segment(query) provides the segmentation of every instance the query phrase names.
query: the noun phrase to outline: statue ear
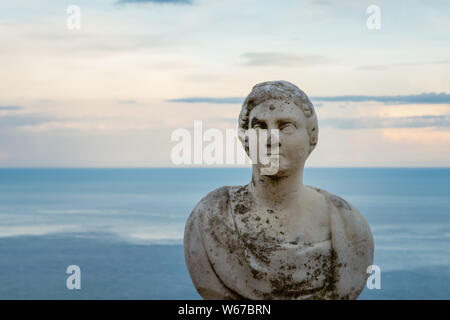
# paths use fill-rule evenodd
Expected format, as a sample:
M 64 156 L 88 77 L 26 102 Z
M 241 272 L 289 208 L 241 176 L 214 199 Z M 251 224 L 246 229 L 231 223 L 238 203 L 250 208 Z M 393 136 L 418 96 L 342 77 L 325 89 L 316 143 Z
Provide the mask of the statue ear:
M 311 131 L 312 131 L 312 135 L 310 139 L 310 149 L 309 153 L 311 153 L 315 148 L 317 144 L 318 136 L 318 132 L 316 127 L 317 126 L 313 127 Z
M 246 135 L 244 143 L 244 148 L 247 154 L 248 156 L 249 154 L 249 140 L 248 135 Z
M 239 128 L 238 135 L 238 137 L 247 155 L 249 155 L 249 140 L 247 132 L 248 131 L 242 128 Z

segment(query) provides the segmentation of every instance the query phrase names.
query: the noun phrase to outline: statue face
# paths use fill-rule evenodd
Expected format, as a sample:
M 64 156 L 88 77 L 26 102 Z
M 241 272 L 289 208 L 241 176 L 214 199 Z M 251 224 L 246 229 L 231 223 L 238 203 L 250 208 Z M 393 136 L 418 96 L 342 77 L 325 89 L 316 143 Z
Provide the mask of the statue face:
M 310 148 L 310 140 L 307 129 L 307 120 L 302 110 L 292 102 L 286 102 L 278 100 L 267 100 L 252 109 L 249 116 L 249 128 L 260 130 L 268 130 L 267 136 L 270 137 L 270 130 L 275 129 L 279 129 L 279 171 L 273 176 L 284 176 L 300 168 L 303 168 Z M 272 145 L 269 137 L 267 140 L 267 148 Z

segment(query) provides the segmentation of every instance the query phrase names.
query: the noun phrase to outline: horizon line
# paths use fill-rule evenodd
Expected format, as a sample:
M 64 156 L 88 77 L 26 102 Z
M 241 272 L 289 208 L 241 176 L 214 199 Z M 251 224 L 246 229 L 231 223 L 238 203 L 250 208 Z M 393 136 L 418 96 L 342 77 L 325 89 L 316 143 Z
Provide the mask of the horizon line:
M 200 167 L 202 166 L 194 167 L 183 167 L 179 166 L 175 167 L 158 166 L 150 167 L 52 167 L 0 167 L 0 170 L 29 169 L 39 170 L 40 169 L 84 169 L 88 170 L 97 169 L 148 169 L 253 169 L 250 167 Z M 305 167 L 305 169 L 450 169 L 450 166 L 312 166 L 310 167 Z

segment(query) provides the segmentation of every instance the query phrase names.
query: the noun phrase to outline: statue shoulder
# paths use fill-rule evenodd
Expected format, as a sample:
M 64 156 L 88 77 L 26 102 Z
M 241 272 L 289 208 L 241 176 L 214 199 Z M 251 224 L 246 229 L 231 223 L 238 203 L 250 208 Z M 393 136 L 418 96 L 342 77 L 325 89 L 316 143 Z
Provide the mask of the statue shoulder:
M 330 213 L 332 220 L 338 219 L 343 222 L 343 226 L 346 226 L 347 232 L 352 232 L 357 234 L 361 237 L 369 237 L 369 235 L 371 239 L 371 234 L 369 226 L 365 218 L 361 212 L 349 202 L 342 198 L 334 194 L 319 188 L 308 186 L 323 196 L 325 200 L 328 204 L 330 209 Z
M 337 208 L 346 210 L 347 211 L 351 211 L 355 208 L 348 202 L 342 198 L 325 190 L 316 187 L 308 186 L 309 188 L 314 190 L 325 198 L 326 201 L 330 203 Z
M 228 210 L 229 204 L 229 189 L 232 188 L 228 186 L 224 186 L 214 190 L 210 192 L 201 199 L 197 204 L 193 210 L 191 215 L 208 214 L 214 213 L 221 212 Z
M 335 286 L 339 297 L 349 299 L 356 299 L 363 290 L 368 277 L 367 268 L 373 264 L 374 252 L 374 240 L 369 226 L 365 218 L 358 209 L 345 200 L 338 196 L 324 190 L 318 188 L 314 188 L 319 194 L 323 195 L 329 207 L 329 211 L 331 234 L 332 241 L 336 262 L 339 267 L 337 271 L 338 276 Z
M 238 297 L 225 286 L 218 276 L 215 269 L 214 259 L 211 259 L 210 252 L 216 253 L 218 243 L 215 239 L 220 240 L 218 236 L 223 230 L 226 221 L 223 211 L 228 209 L 228 187 L 221 187 L 210 192 L 199 201 L 189 216 L 185 226 L 184 239 L 184 249 L 186 264 L 192 280 L 199 294 L 205 299 L 238 299 Z

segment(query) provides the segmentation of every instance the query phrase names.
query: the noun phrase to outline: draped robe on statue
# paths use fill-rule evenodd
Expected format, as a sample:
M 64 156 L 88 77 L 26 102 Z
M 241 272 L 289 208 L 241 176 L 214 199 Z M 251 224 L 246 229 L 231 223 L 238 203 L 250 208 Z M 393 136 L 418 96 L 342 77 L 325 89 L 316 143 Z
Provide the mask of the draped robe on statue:
M 270 236 L 262 230 L 253 229 L 254 223 L 246 223 L 250 218 L 248 185 L 240 187 L 223 187 L 210 192 L 199 202 L 190 215 L 186 225 L 184 241 L 185 256 L 189 272 L 199 294 L 206 299 L 356 299 L 364 288 L 368 276 L 367 269 L 373 260 L 373 240 L 368 224 L 359 211 L 344 200 L 326 191 L 311 187 L 323 197 L 328 205 L 330 236 L 327 240 L 310 244 L 283 241 L 278 238 Z

